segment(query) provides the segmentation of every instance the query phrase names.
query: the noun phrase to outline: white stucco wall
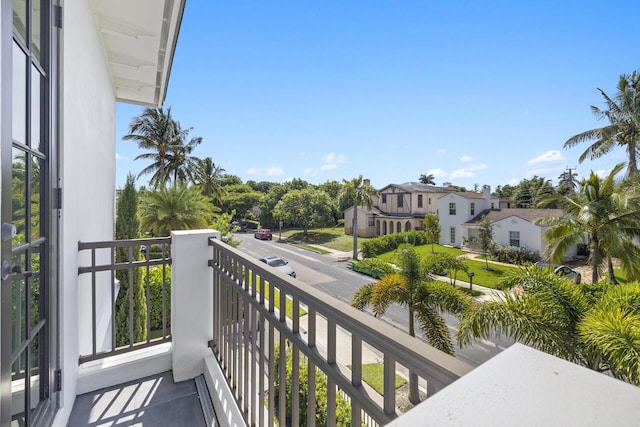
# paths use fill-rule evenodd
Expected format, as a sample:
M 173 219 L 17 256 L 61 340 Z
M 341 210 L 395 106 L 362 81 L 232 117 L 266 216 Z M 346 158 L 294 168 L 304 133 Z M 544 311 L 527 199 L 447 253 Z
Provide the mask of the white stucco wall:
M 90 276 L 78 278 L 78 241 L 113 240 L 115 173 L 115 96 L 107 65 L 90 6 L 92 2 L 77 1 L 65 3 L 65 19 L 63 47 L 63 135 L 61 143 L 61 173 L 63 193 L 62 228 L 61 234 L 62 238 L 61 335 L 63 368 L 63 392 L 60 409 L 54 425 L 63 425 L 71 410 L 76 392 L 80 330 L 85 332 L 90 323 L 86 313 L 81 315 L 79 308 L 90 304 L 90 295 L 86 290 Z M 83 255 L 83 264 L 89 260 L 89 254 Z
M 469 220 L 471 217 L 469 213 L 469 200 L 459 195 L 453 193 L 438 198 L 438 211 L 441 229 L 441 235 L 439 243 L 443 245 L 449 245 L 460 246 L 462 242 L 462 229 L 461 224 Z M 456 215 L 450 215 L 449 203 L 456 203 Z M 452 243 L 450 239 L 450 229 L 455 227 L 455 242 Z M 472 200 L 477 203 L 483 201 L 479 199 Z M 476 214 L 480 212 L 476 204 Z
M 508 246 L 510 242 L 510 231 L 516 231 L 520 232 L 520 247 L 526 247 L 537 252 L 542 255 L 544 251 L 543 228 L 516 216 L 511 216 L 494 223 L 494 241 L 498 244 L 504 246 Z

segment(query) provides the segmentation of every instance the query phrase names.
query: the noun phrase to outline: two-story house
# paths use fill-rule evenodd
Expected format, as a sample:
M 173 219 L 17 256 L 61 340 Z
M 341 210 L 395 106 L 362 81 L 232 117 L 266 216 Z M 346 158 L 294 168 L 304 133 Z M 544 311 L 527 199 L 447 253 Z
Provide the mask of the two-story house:
M 490 186 L 484 185 L 482 189 L 482 193 L 470 192 L 456 192 L 440 195 L 437 201 L 437 211 L 439 215 L 441 230 L 440 244 L 444 245 L 461 246 L 462 244 L 463 231 L 462 226 L 467 222 L 486 209 L 496 209 L 499 205 L 499 199 L 491 195 Z
M 440 196 L 457 191 L 451 186 L 437 186 L 413 182 L 409 182 L 401 184 L 390 184 L 381 189 L 378 196 L 373 198 L 372 202 L 373 208 L 358 207 L 358 235 L 364 237 L 371 237 L 407 231 L 423 229 L 424 216 L 428 213 L 437 213 L 437 202 Z M 344 211 L 345 234 L 352 234 L 353 206 Z

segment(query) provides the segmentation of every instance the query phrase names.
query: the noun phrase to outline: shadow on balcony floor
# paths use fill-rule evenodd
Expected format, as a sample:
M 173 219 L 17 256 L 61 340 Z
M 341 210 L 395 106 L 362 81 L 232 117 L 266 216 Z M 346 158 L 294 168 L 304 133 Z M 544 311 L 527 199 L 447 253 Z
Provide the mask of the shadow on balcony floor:
M 172 373 L 168 371 L 163 373 L 77 396 L 68 425 L 69 427 L 92 426 L 109 426 L 113 425 L 132 426 L 207 426 L 203 412 L 195 380 L 191 380 L 174 383 Z

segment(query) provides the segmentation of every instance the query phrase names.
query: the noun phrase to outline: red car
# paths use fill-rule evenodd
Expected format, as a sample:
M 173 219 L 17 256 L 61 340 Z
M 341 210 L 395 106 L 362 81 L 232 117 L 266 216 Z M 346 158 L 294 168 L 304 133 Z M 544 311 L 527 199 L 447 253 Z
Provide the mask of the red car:
M 272 240 L 272 232 L 268 229 L 260 229 L 254 233 L 254 238 L 264 240 Z

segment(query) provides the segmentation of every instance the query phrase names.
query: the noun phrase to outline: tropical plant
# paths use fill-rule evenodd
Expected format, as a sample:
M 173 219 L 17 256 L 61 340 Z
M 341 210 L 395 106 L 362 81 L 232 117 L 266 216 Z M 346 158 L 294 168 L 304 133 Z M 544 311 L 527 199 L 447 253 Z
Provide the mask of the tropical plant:
M 182 129 L 179 123 L 172 118 L 170 107 L 166 111 L 162 108 L 146 108 L 141 115 L 133 118 L 129 127 L 129 134 L 125 135 L 122 139 L 135 141 L 140 149 L 149 151 L 136 156 L 134 160 L 151 160 L 151 164 L 147 166 L 138 174 L 138 178 L 144 175 L 151 174 L 150 183 L 154 188 L 164 186 L 168 181 L 173 180 L 175 186 L 179 182 L 193 181 L 193 173 L 198 163 L 198 159 L 190 155 L 194 148 L 202 142 L 202 137 L 197 137 L 186 140 L 192 128 Z
M 606 120 L 610 123 L 602 127 L 589 130 L 573 136 L 564 143 L 564 148 L 569 148 L 584 142 L 593 142 L 580 156 L 578 160 L 582 163 L 587 157 L 593 160 L 601 157 L 609 153 L 617 146 L 625 149 L 628 159 L 628 177 L 637 174 L 637 160 L 640 148 L 638 144 L 640 139 L 640 73 L 635 71 L 630 74 L 621 75 L 618 82 L 616 94 L 612 97 L 606 94 L 602 89 L 598 88 L 605 101 L 606 109 L 601 109 L 595 106 L 591 106 L 592 112 L 598 120 Z
M 358 225 L 357 221 L 358 207 L 361 206 L 371 209 L 372 205 L 372 198 L 379 193 L 370 184 L 368 180 L 364 180 L 361 174 L 359 177 L 348 180 L 343 179 L 344 187 L 339 196 L 339 203 L 342 204 L 348 201 L 353 207 L 352 232 L 353 236 L 353 259 L 357 259 L 358 255 L 358 248 L 357 244 L 358 232 Z
M 224 188 L 221 185 L 221 175 L 226 170 L 219 166 L 216 166 L 211 157 L 206 157 L 203 159 L 198 160 L 194 178 L 196 184 L 203 194 L 208 197 L 212 197 L 214 201 L 220 203 L 225 192 Z
M 202 228 L 208 226 L 212 216 L 212 207 L 201 193 L 182 184 L 158 189 L 154 191 L 148 191 L 143 194 L 141 206 L 141 226 L 143 231 L 148 232 L 155 236 L 166 236 L 175 230 L 184 230 Z
M 427 265 L 427 271 L 430 273 L 449 277 L 450 283 L 452 286 L 456 284 L 457 276 L 458 272 L 468 272 L 469 268 L 467 264 L 462 257 L 458 257 L 445 253 L 439 253 L 429 256 L 426 261 Z
M 505 292 L 503 299 L 473 305 L 463 316 L 459 324 L 456 338 L 461 347 L 469 345 L 473 339 L 484 339 L 499 335 L 531 346 L 545 352 L 601 372 L 609 370 L 619 378 L 640 386 L 640 329 L 636 328 L 640 320 L 640 285 L 636 282 L 618 286 L 613 286 L 605 282 L 577 285 L 553 273 L 552 269 L 544 269 L 531 266 L 511 275 L 502 283 L 506 287 L 519 287 L 519 292 Z
M 428 184 L 435 185 L 435 178 L 433 174 L 421 174 L 419 179 L 419 183 L 420 182 L 424 184 Z
M 489 254 L 490 254 L 495 246 L 494 237 L 494 226 L 486 214 L 478 223 L 479 227 L 477 241 L 480 248 L 483 253 L 485 258 L 486 270 L 490 270 L 488 263 Z
M 383 316 L 390 305 L 396 303 L 408 308 L 409 335 L 415 338 L 415 323 L 416 319 L 427 342 L 436 348 L 450 355 L 454 354 L 453 344 L 446 323 L 442 316 L 444 311 L 459 315 L 467 310 L 471 303 L 469 297 L 456 288 L 437 281 L 433 281 L 427 273 L 425 266 L 414 248 L 404 246 L 399 253 L 399 272 L 385 275 L 377 282 L 365 285 L 357 291 L 352 300 L 352 306 L 363 311 L 367 306 L 371 306 L 373 313 L 376 317 Z M 414 404 L 419 402 L 417 375 L 410 372 L 409 379 L 409 400 Z
M 558 191 L 562 194 L 566 194 L 573 191 L 577 190 L 578 183 L 577 176 L 578 176 L 577 172 L 573 172 L 574 169 L 569 168 L 560 174 L 558 178 Z
M 616 182 L 615 178 L 625 165 L 621 163 L 614 167 L 607 177 L 602 178 L 592 171 L 588 177 L 580 181 L 578 192 L 555 198 L 560 200 L 566 215 L 558 218 L 547 218 L 537 222 L 549 226 L 545 233 L 547 244 L 546 254 L 552 262 L 560 263 L 568 250 L 584 242 L 585 234 L 589 240 L 593 283 L 598 281 L 603 266 L 607 264 L 610 281 L 615 282 L 612 259 L 614 257 L 619 258 L 625 273 L 629 279 L 640 279 L 640 267 L 637 262 L 640 251 L 632 238 L 640 236 L 640 212 L 635 187 L 624 186 Z M 541 206 L 545 206 L 549 201 L 543 201 Z
M 428 213 L 424 219 L 425 232 L 427 237 L 427 243 L 431 244 L 432 248 L 431 249 L 434 254 L 434 244 L 438 243 L 440 239 L 441 233 L 441 228 L 438 215 L 430 213 Z

